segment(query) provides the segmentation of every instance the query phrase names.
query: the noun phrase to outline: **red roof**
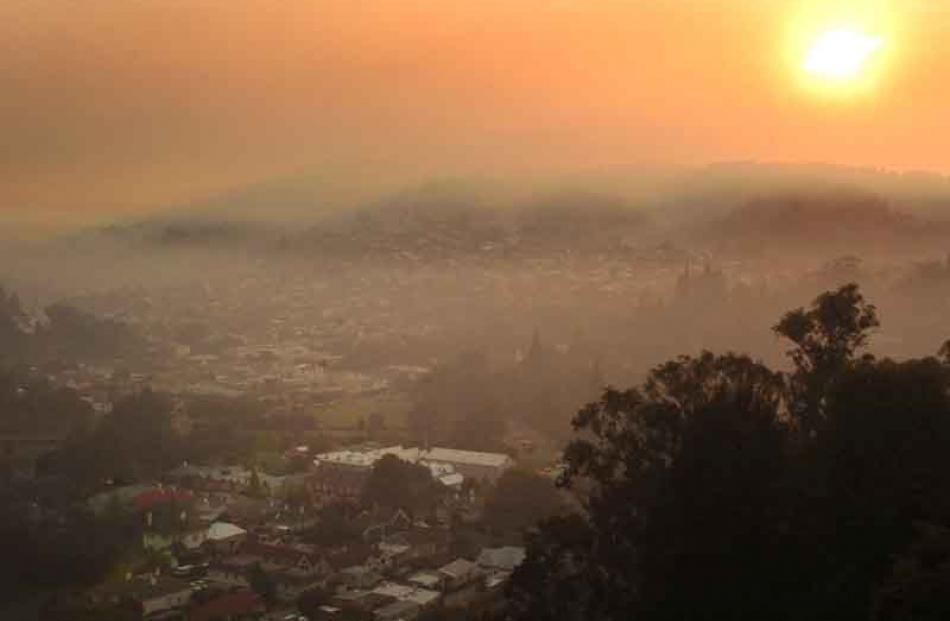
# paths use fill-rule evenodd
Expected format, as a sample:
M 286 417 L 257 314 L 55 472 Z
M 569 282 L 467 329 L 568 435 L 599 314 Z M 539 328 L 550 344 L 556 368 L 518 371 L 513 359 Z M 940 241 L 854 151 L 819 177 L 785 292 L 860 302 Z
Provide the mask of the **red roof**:
M 190 500 L 193 496 L 190 492 L 168 489 L 154 488 L 143 492 L 136 496 L 134 500 L 136 508 L 140 510 L 147 510 L 157 505 L 166 503 L 174 500 L 183 501 Z
M 190 621 L 210 621 L 214 619 L 224 619 L 234 616 L 245 615 L 255 612 L 262 612 L 264 608 L 262 599 L 255 593 L 248 591 L 239 591 L 229 593 L 208 601 L 192 609 L 188 617 Z

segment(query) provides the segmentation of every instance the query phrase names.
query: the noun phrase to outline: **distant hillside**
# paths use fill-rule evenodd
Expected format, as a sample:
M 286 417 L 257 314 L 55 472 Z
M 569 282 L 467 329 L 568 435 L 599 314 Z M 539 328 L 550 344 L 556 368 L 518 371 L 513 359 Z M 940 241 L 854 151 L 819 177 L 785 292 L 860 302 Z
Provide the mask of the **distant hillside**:
M 770 246 L 786 247 L 817 243 L 845 247 L 869 243 L 936 241 L 944 238 L 950 221 L 950 178 L 933 175 L 896 173 L 825 166 L 801 166 L 735 163 L 685 170 L 615 172 L 520 183 L 502 179 L 443 181 L 369 200 L 376 190 L 344 192 L 331 172 L 269 181 L 180 206 L 151 218 L 97 230 L 94 237 L 155 248 L 236 248 L 348 259 L 371 258 L 535 257 L 556 254 L 623 254 L 633 247 L 713 245 L 712 250 L 761 251 Z
M 700 227 L 700 238 L 737 250 L 770 247 L 788 248 L 796 246 L 833 248 L 887 244 L 895 248 L 911 243 L 925 243 L 938 242 L 950 237 L 950 222 L 914 215 L 898 209 L 887 200 L 875 194 L 850 189 L 836 189 L 820 191 L 789 191 L 763 196 L 747 201 L 724 216 Z
M 112 225 L 89 232 L 80 237 L 84 239 L 94 236 L 100 239 L 133 246 L 144 244 L 155 247 L 176 248 L 180 247 L 213 249 L 240 246 L 255 246 L 266 247 L 276 243 L 283 231 L 274 225 L 255 222 L 202 218 L 174 217 L 176 218 L 157 218 L 133 223 Z
M 421 192 L 404 194 L 349 214 L 323 221 L 292 242 L 293 246 L 314 252 L 365 256 L 444 257 L 473 255 L 490 256 L 521 256 L 555 252 L 613 252 L 621 250 L 626 240 L 643 232 L 649 224 L 646 216 L 621 199 L 582 192 L 558 193 L 518 205 L 501 207 L 485 204 L 472 195 L 429 189 Z
M 901 211 L 918 216 L 940 219 L 950 218 L 950 177 L 930 173 L 916 172 L 904 173 L 816 164 L 777 164 L 736 162 L 716 164 L 675 175 L 659 193 L 659 200 L 664 212 L 684 221 L 719 218 L 741 205 L 766 197 L 785 196 L 805 193 L 809 195 L 831 195 L 843 193 L 867 194 L 882 197 L 899 207 Z

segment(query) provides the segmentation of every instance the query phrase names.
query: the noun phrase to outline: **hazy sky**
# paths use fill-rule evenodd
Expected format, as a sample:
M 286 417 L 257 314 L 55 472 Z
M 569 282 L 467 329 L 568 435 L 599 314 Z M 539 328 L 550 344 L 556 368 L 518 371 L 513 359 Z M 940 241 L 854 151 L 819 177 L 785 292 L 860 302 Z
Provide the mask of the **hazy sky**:
M 369 186 L 382 179 L 570 170 L 660 164 L 699 164 L 726 159 L 813 162 L 950 172 L 950 5 L 940 0 L 810 2 L 779 0 L 1 0 L 0 11 L 0 207 L 6 217 L 58 221 L 153 208 L 302 170 L 329 171 L 344 183 Z M 829 5 L 851 15 L 875 14 L 873 27 L 887 31 L 887 61 L 868 86 L 842 96 L 803 87 L 797 46 L 804 34 L 835 23 Z

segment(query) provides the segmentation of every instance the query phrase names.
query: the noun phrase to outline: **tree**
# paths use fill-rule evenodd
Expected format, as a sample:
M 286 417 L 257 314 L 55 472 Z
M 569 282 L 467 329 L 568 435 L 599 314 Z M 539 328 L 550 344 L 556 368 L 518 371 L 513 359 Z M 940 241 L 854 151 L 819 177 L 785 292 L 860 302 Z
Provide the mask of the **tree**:
M 917 525 L 917 537 L 909 549 L 896 558 L 890 574 L 883 584 L 875 599 L 874 621 L 937 621 L 950 618 L 950 539 L 950 529 L 932 524 L 923 523 Z
M 183 453 L 181 439 L 173 429 L 171 420 L 172 402 L 166 395 L 147 389 L 123 399 L 91 430 L 74 438 L 50 460 L 50 470 L 66 477 L 76 485 L 74 492 L 100 485 L 106 480 L 121 481 L 156 480 L 163 473 L 180 462 Z
M 265 571 L 259 563 L 255 563 L 248 571 L 248 581 L 252 590 L 260 596 L 269 607 L 276 602 L 277 594 L 277 586 L 272 576 Z
M 931 358 L 899 362 L 857 355 L 877 321 L 876 313 L 853 285 L 820 296 L 810 309 L 790 312 L 775 329 L 792 340 L 794 369 L 789 376 L 738 355 L 682 357 L 654 368 L 643 385 L 623 391 L 610 390 L 574 417 L 578 436 L 565 451 L 566 470 L 560 483 L 585 492 L 584 513 L 545 521 L 529 536 L 527 560 L 514 572 L 509 589 L 510 619 L 672 620 L 707 619 L 836 619 L 840 620 L 943 619 L 950 608 L 946 535 L 950 528 L 950 361 Z
M 313 528 L 308 530 L 305 536 L 307 543 L 323 546 L 335 546 L 354 543 L 362 541 L 363 528 L 353 517 L 358 511 L 357 507 L 338 502 L 321 507 L 319 515 L 319 523 Z
M 7 294 L 3 287 L 0 287 L 0 362 L 13 363 L 21 362 L 28 356 L 31 343 L 30 335 L 23 330 L 23 325 L 27 318 L 16 293 Z
M 943 344 L 938 351 L 938 357 L 946 364 L 950 364 L 950 340 L 946 340 Z
M 778 334 L 792 341 L 794 347 L 787 352 L 796 370 L 791 377 L 794 389 L 791 410 L 803 433 L 814 436 L 824 416 L 824 396 L 837 375 L 852 362 L 857 351 L 865 346 L 871 330 L 879 326 L 876 308 L 865 301 L 856 284 L 852 283 L 818 296 L 808 310 L 801 308 L 788 312 L 773 329 Z
M 308 618 L 313 619 L 318 617 L 320 611 L 320 607 L 326 604 L 330 599 L 331 593 L 326 590 L 319 587 L 313 587 L 301 593 L 297 600 L 297 607 L 300 612 Z
M 625 391 L 608 390 L 600 401 L 586 406 L 575 418 L 575 428 L 585 436 L 572 442 L 564 453 L 567 466 L 561 485 L 589 482 L 592 488 L 583 523 L 568 519 L 548 523 L 530 549 L 540 552 L 544 564 L 557 568 L 548 579 L 530 569 L 538 563 L 532 558 L 516 575 L 513 591 L 521 618 L 658 619 L 686 619 L 698 608 L 706 618 L 734 618 L 739 614 L 763 614 L 779 603 L 773 599 L 782 576 L 774 571 L 783 552 L 777 526 L 783 506 L 784 427 L 778 417 L 783 385 L 779 375 L 744 356 L 703 354 L 698 358 L 682 357 L 654 369 L 642 387 Z M 540 590 L 554 599 L 549 602 L 532 597 L 521 582 L 527 578 L 544 581 Z M 547 539 L 568 533 L 571 545 Z M 587 583 L 565 585 L 559 574 Z M 573 616 L 558 616 L 567 609 Z
M 423 513 L 432 510 L 440 494 L 439 483 L 433 479 L 430 471 L 427 467 L 407 462 L 393 455 L 387 455 L 375 463 L 365 484 L 362 495 L 363 503 L 369 506 L 379 506 L 391 509 L 404 509 L 417 513 Z
M 251 472 L 248 489 L 248 494 L 253 497 L 263 497 L 265 494 L 264 486 L 260 478 L 260 476 L 256 467 L 253 467 Z
M 557 621 L 585 621 L 611 618 L 600 596 L 607 587 L 607 577 L 591 552 L 596 544 L 596 535 L 589 521 L 579 514 L 550 518 L 539 524 L 537 531 L 528 535 L 526 559 L 514 572 L 507 591 L 509 617 L 516 620 Z
M 825 590 L 817 594 L 816 608 L 856 611 L 853 618 L 866 618 L 866 608 L 878 584 L 885 580 L 895 556 L 904 553 L 918 535 L 918 524 L 950 525 L 950 500 L 945 491 L 950 488 L 950 392 L 950 369 L 933 358 L 900 362 L 866 359 L 856 363 L 838 378 L 826 398 L 827 420 L 813 452 L 808 454 L 814 462 L 801 465 L 818 484 L 803 490 L 812 501 L 803 508 L 797 528 L 822 552 L 822 562 L 813 569 L 825 574 Z
M 56 386 L 46 379 L 18 369 L 5 369 L 0 366 L 0 423 L 10 433 L 30 435 L 67 436 L 71 433 L 78 433 L 88 429 L 93 419 L 92 409 L 73 389 Z
M 527 471 L 514 469 L 505 472 L 499 479 L 487 500 L 484 513 L 484 521 L 494 529 L 504 532 L 519 532 L 543 519 L 551 517 L 564 510 L 564 503 L 553 482 L 546 478 Z
M 54 357 L 77 360 L 91 360 L 114 359 L 118 357 L 138 355 L 144 350 L 144 343 L 141 337 L 127 325 L 119 321 L 101 318 L 68 304 L 57 303 L 49 306 L 44 309 L 49 322 L 37 336 L 43 343 L 48 354 Z

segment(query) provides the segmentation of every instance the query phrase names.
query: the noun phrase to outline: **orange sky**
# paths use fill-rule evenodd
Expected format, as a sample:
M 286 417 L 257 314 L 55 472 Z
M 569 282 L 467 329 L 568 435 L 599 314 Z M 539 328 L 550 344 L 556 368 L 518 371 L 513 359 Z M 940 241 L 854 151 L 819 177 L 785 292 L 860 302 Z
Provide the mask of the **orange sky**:
M 693 165 L 722 160 L 801 161 L 950 172 L 950 113 L 950 4 L 939 0 L 895 0 L 888 9 L 892 62 L 870 92 L 847 98 L 828 98 L 804 89 L 786 53 L 792 25 L 812 2 L 785 0 L 128 0 L 2 0 L 0 8 L 0 206 L 5 216 L 57 220 L 154 208 L 301 170 L 332 171 L 343 184 L 370 185 L 379 179 L 558 171 L 651 164 Z

